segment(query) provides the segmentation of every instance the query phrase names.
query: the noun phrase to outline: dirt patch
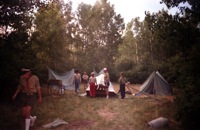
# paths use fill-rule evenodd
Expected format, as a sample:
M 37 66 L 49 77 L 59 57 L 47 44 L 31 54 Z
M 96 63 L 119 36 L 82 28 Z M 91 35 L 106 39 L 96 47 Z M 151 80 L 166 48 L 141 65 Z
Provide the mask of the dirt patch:
M 100 116 L 100 117 L 104 118 L 108 120 L 111 120 L 115 117 L 116 113 L 112 112 L 111 112 L 107 109 L 99 109 L 101 110 L 97 110 L 97 112 Z

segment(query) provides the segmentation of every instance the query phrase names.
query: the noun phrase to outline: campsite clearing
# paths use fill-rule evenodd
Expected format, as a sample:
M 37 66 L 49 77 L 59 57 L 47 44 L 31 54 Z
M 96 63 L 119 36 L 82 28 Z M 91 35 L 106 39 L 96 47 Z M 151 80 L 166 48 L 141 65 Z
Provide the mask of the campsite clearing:
M 55 127 L 54 130 L 89 130 L 87 129 L 96 130 L 108 130 L 112 129 L 119 130 L 141 130 L 148 129 L 147 124 L 148 122 L 161 116 L 167 118 L 169 121 L 169 127 L 159 128 L 159 130 L 170 130 L 172 129 L 181 130 L 180 124 L 175 121 L 175 114 L 176 106 L 173 101 L 173 97 L 165 96 L 143 96 L 137 97 L 130 94 L 127 94 L 125 99 L 120 99 L 120 96 L 107 99 L 103 97 L 91 98 L 84 96 L 78 96 L 74 94 L 74 91 L 70 90 L 66 90 L 64 95 L 52 94 L 53 95 L 48 95 L 46 86 L 43 86 L 43 102 L 41 105 L 37 105 L 33 111 L 33 115 L 37 115 L 37 119 L 35 123 L 35 126 L 30 129 L 33 130 L 47 130 L 41 126 L 51 122 L 57 118 L 59 118 L 69 123 L 68 124 Z M 3 125 L 0 126 L 0 129 L 6 129 L 8 128 L 17 130 L 21 130 L 23 127 L 23 121 L 21 117 L 21 110 L 12 104 L 3 104 L 0 113 L 2 115 L 0 119 Z M 134 94 L 138 90 L 140 85 L 131 85 L 132 91 Z M 118 92 L 119 84 L 113 84 L 114 88 L 116 92 Z M 83 85 L 82 84 L 79 93 L 84 93 Z

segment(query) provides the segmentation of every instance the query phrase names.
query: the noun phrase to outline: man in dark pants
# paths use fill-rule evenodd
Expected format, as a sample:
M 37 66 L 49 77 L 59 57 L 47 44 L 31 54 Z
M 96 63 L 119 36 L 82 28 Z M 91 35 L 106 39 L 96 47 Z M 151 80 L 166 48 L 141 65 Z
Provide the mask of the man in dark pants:
M 125 97 L 125 91 L 126 81 L 127 83 L 125 76 L 124 78 L 124 73 L 122 72 L 121 71 L 120 76 L 119 81 L 118 81 L 120 85 L 120 90 L 119 90 L 121 94 L 121 98 L 124 99 Z
M 78 93 L 79 86 L 81 82 L 81 76 L 78 70 L 75 70 L 74 78 L 75 90 L 75 94 L 79 94 Z

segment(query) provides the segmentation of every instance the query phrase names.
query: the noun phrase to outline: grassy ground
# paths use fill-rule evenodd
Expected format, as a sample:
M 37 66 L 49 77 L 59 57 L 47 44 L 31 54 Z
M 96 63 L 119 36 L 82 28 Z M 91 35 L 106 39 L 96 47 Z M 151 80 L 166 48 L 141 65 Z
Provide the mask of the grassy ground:
M 159 117 L 164 117 L 169 119 L 169 125 L 163 128 L 159 128 L 159 130 L 181 130 L 180 125 L 174 119 L 175 112 L 176 106 L 173 101 L 173 97 L 169 97 L 147 96 L 136 97 L 132 95 L 126 95 L 126 98 L 123 100 L 118 97 L 106 99 L 107 98 L 101 97 L 93 98 L 78 96 L 74 94 L 74 91 L 65 91 L 65 95 L 59 95 L 55 94 L 47 95 L 47 88 L 43 86 L 43 102 L 41 105 L 37 105 L 33 111 L 33 115 L 37 115 L 37 119 L 34 127 L 31 127 L 31 130 L 47 130 L 41 126 L 53 122 L 57 117 L 69 123 L 66 125 L 61 125 L 52 129 L 57 130 L 140 130 L 151 129 L 147 127 L 147 122 L 148 122 Z M 24 125 L 24 121 L 21 117 L 21 113 L 20 109 L 13 104 L 1 105 L 0 116 L 1 114 L 0 121 L 1 122 L 0 129 L 3 130 L 23 130 Z M 138 85 L 132 85 L 134 89 L 131 89 L 134 94 L 138 88 Z M 114 89 L 118 92 L 118 84 L 114 84 Z M 82 84 L 79 93 L 84 93 L 83 85 Z

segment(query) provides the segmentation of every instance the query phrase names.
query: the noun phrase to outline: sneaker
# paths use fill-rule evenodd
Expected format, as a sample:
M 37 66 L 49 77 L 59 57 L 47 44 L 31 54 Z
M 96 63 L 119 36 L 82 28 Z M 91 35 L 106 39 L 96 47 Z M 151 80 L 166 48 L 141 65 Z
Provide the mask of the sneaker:
M 31 117 L 30 116 L 31 121 L 30 126 L 34 126 L 35 120 L 38 118 L 35 116 Z
M 109 98 L 108 94 L 106 98 L 108 99 Z

